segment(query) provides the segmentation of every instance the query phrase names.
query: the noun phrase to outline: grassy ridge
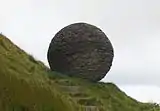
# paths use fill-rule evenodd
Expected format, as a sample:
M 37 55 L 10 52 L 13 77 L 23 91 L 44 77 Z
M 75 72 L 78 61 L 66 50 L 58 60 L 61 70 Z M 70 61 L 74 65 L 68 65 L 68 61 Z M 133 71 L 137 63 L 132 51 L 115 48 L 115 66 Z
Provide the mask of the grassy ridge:
M 37 62 L 32 56 L 28 55 L 22 50 L 15 46 L 12 42 L 2 35 L 0 35 L 0 111 L 13 111 L 13 109 L 17 109 L 17 111 L 42 111 L 40 110 L 47 111 L 63 111 L 65 108 L 65 111 L 73 111 L 74 109 L 73 104 L 71 107 L 72 102 L 67 101 L 66 97 L 63 97 L 60 93 L 56 91 L 55 87 L 52 86 L 48 84 L 48 80 L 46 75 L 45 77 L 46 69 L 46 67 L 41 63 Z
M 141 103 L 129 97 L 112 83 L 91 83 L 87 81 L 75 78 L 68 77 L 61 74 L 55 72 L 51 72 L 46 66 L 44 66 L 42 62 L 36 60 L 32 57 L 19 48 L 8 39 L 4 36 L 0 34 L 0 111 L 160 111 L 159 107 L 157 105 L 146 103 Z

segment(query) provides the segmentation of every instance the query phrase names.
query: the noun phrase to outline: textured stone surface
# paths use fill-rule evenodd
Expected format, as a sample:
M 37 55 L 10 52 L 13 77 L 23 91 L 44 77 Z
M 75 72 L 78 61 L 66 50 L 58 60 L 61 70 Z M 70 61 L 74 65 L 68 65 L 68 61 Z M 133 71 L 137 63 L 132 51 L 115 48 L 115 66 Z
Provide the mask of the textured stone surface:
M 113 48 L 111 43 L 105 34 L 98 28 L 92 25 L 84 23 L 76 23 L 65 27 L 58 32 L 52 40 L 49 47 L 48 52 L 48 61 L 51 68 L 51 70 L 55 71 L 72 76 L 78 77 L 86 79 L 93 81 L 98 81 L 102 79 L 110 69 L 112 62 L 114 54 L 113 53 Z

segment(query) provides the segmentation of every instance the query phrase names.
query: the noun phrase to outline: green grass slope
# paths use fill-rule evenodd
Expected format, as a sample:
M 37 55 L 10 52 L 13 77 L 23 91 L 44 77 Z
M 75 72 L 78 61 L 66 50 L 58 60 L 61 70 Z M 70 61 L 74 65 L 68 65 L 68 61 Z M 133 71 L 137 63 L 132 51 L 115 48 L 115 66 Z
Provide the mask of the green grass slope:
M 159 107 L 155 104 L 145 103 L 141 103 L 129 97 L 123 92 L 115 85 L 111 83 L 91 83 L 81 79 L 68 77 L 61 74 L 55 72 L 51 72 L 42 62 L 36 60 L 31 56 L 26 53 L 21 49 L 19 48 L 8 39 L 0 33 L 0 111 L 160 111 Z

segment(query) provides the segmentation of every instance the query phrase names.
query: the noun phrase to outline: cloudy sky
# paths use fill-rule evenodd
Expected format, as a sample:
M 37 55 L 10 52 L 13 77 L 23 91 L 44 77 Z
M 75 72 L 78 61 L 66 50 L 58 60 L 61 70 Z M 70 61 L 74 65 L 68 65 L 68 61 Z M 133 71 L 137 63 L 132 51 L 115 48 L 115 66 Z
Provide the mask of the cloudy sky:
M 112 68 L 103 81 L 107 82 L 111 81 L 118 85 L 121 89 L 134 98 L 140 101 L 148 102 L 149 101 L 160 102 L 160 80 L 160 67 L 159 69 L 160 61 L 160 6 L 160 0 L 0 0 L 0 31 L 15 43 L 23 49 L 34 56 L 38 59 L 42 60 L 46 65 L 48 65 L 46 56 L 48 47 L 50 42 L 52 38 L 61 28 L 72 23 L 79 22 L 85 22 L 90 24 L 95 25 L 103 30 L 111 41 L 114 47 L 115 55 Z

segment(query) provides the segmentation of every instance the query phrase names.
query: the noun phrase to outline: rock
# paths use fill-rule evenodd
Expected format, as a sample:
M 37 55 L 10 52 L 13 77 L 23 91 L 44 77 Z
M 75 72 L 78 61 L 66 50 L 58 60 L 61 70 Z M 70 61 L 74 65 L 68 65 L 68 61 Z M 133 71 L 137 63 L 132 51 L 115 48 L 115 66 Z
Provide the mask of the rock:
M 111 43 L 105 34 L 105 33 L 95 26 L 85 23 L 76 23 L 67 26 L 60 30 L 51 41 L 48 51 L 48 56 L 47 54 L 49 64 L 52 71 L 56 71 L 70 76 L 78 77 L 90 80 L 91 81 L 98 81 L 105 77 L 105 76 L 110 69 L 112 65 L 112 63 L 114 55 L 113 48 Z

